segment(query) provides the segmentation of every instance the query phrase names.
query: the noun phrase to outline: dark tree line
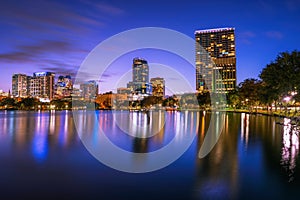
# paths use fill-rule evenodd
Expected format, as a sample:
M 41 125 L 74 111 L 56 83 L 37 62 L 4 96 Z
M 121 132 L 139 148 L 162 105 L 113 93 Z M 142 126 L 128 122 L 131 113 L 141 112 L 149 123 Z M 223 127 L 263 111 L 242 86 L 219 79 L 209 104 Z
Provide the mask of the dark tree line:
M 79 100 L 72 100 L 74 101 L 69 100 L 65 100 L 57 99 L 47 103 L 48 102 L 40 102 L 38 99 L 34 98 L 23 98 L 18 101 L 19 100 L 12 98 L 8 97 L 1 100 L 0 101 L 0 108 L 5 109 L 9 109 L 30 110 L 46 110 L 51 109 L 60 110 L 71 109 L 74 107 L 80 107 L 80 108 L 84 107 L 88 109 L 98 109 L 99 107 L 98 103 Z

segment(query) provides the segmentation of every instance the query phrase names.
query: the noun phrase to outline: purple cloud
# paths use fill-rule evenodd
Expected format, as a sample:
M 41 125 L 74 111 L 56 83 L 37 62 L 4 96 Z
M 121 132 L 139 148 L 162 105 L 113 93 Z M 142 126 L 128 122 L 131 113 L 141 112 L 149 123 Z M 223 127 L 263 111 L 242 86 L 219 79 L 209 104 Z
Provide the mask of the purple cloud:
M 118 7 L 102 2 L 94 2 L 86 0 L 81 0 L 81 3 L 87 5 L 91 8 L 94 8 L 94 11 L 97 13 L 103 13 L 113 15 L 121 15 L 125 13 L 126 12 L 122 9 Z
M 240 33 L 236 36 L 240 39 L 241 43 L 246 44 L 251 44 L 251 42 L 252 44 L 251 39 L 257 36 L 256 35 L 253 31 L 245 31 Z
M 111 5 L 103 3 L 97 3 L 95 6 L 101 11 L 106 12 L 104 13 L 108 13 L 113 15 L 117 15 L 124 14 L 124 11 L 121 9 Z
M 277 39 L 282 39 L 283 38 L 283 34 L 281 32 L 277 31 L 269 31 L 265 32 L 265 35 L 270 38 Z
M 42 55 L 51 54 L 56 54 L 58 55 L 74 53 L 78 52 L 81 53 L 85 51 L 74 47 L 72 43 L 66 41 L 50 40 L 42 40 L 37 43 L 28 45 L 18 45 L 13 49 L 16 49 L 12 52 L 1 53 L 0 56 L 0 61 L 17 63 L 20 62 L 30 62 L 39 60 L 44 56 Z
M 300 6 L 300 1 L 298 0 L 287 0 L 283 2 L 285 3 L 285 5 L 289 11 L 295 11 L 299 10 Z
M 108 4 L 100 3 L 85 3 L 81 2 L 79 7 L 83 8 L 85 9 L 75 9 L 69 5 L 59 2 L 43 0 L 39 1 L 29 0 L 25 2 L 19 1 L 6 1 L 1 4 L 0 15 L 0 22 L 12 25 L 13 26 L 26 28 L 30 30 L 39 30 L 45 32 L 53 30 L 58 28 L 58 30 L 71 30 L 79 33 L 85 30 L 88 30 L 90 26 L 93 27 L 102 27 L 106 24 L 104 20 L 107 14 L 119 15 L 125 12 L 118 8 Z M 87 10 L 90 12 L 83 12 Z

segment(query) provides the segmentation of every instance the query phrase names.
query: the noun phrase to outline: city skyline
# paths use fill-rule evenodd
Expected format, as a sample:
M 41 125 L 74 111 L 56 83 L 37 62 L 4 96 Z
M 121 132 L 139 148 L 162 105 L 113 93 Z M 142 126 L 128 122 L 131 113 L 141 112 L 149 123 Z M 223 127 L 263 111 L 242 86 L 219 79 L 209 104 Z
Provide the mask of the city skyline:
M 299 36 L 300 29 L 296 24 L 299 19 L 299 14 L 300 5 L 298 1 L 256 1 L 244 2 L 232 1 L 204 2 L 188 1 L 183 4 L 173 2 L 171 7 L 168 1 L 160 2 L 146 2 L 142 4 L 132 1 L 125 3 L 121 1 L 105 2 L 99 2 L 91 1 L 87 2 L 75 1 L 71 4 L 67 2 L 50 1 L 28 2 L 15 1 L 3 3 L 0 16 L 0 24 L 2 28 L 2 45 L 0 54 L 1 76 L 0 89 L 7 91 L 11 88 L 11 74 L 16 73 L 30 73 L 34 71 L 52 71 L 64 75 L 71 74 L 73 77 L 80 64 L 91 50 L 100 42 L 117 33 L 133 28 L 149 26 L 169 28 L 183 33 L 192 38 L 195 30 L 230 26 L 236 28 L 237 81 L 238 84 L 247 78 L 256 77 L 265 66 L 277 57 L 279 52 L 295 50 L 300 42 Z M 104 76 L 100 92 L 112 90 L 107 82 L 111 80 L 117 80 L 118 74 L 108 72 Z M 150 53 L 148 57 L 142 54 L 137 55 L 149 60 L 159 61 L 159 56 Z M 169 65 L 176 69 L 180 69 L 180 64 L 170 61 Z M 137 8 L 141 5 L 154 12 L 143 12 Z M 227 9 L 226 13 L 221 12 L 225 8 Z M 200 13 L 198 7 L 203 8 Z M 213 7 L 215 9 L 204 9 Z M 239 14 L 237 18 L 237 9 Z M 166 56 L 166 60 L 170 57 Z
M 1 165 L 0 199 L 107 199 L 111 200 L 196 199 L 272 199 L 299 198 L 300 178 L 300 36 L 300 0 L 253 0 L 249 1 L 231 0 L 188 0 L 184 1 L 162 0 L 12 0 L 1 2 L 0 13 L 1 40 L 0 55 L 0 154 Z

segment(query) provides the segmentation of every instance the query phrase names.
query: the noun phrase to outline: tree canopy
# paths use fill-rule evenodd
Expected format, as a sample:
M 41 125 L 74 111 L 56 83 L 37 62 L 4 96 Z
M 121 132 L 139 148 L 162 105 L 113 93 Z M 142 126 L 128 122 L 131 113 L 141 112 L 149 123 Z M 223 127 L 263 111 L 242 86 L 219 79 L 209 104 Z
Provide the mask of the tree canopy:
M 284 52 L 279 54 L 276 59 L 266 66 L 262 71 L 259 76 L 262 79 L 264 88 L 265 96 L 268 96 L 268 101 L 276 101 L 280 100 L 283 96 L 291 94 L 293 92 L 297 92 L 299 95 L 300 89 L 300 51 L 294 51 L 290 53 L 288 52 Z

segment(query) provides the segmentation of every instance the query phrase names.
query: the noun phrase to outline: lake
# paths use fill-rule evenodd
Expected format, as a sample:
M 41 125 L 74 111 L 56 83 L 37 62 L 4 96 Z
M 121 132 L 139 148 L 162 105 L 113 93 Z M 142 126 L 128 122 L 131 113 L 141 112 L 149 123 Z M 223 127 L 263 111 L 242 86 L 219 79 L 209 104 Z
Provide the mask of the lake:
M 184 111 L 180 112 L 168 112 L 160 111 L 147 113 L 122 111 L 77 111 L 76 116 L 70 111 L 42 111 L 38 112 L 18 111 L 0 111 L 0 159 L 1 163 L 0 178 L 0 199 L 43 199 L 47 198 L 84 199 L 192 199 L 215 198 L 227 199 L 238 198 L 252 199 L 257 198 L 274 198 L 297 197 L 300 186 L 299 151 L 299 140 L 298 133 L 291 130 L 289 119 L 268 116 L 239 113 L 216 113 Z M 205 158 L 199 158 L 199 151 L 204 143 L 207 129 L 223 126 L 220 136 L 212 135 L 216 143 Z M 121 153 L 107 148 L 103 142 L 105 140 Z M 142 173 L 144 169 L 151 172 Z M 132 170 L 133 173 L 123 172 Z

